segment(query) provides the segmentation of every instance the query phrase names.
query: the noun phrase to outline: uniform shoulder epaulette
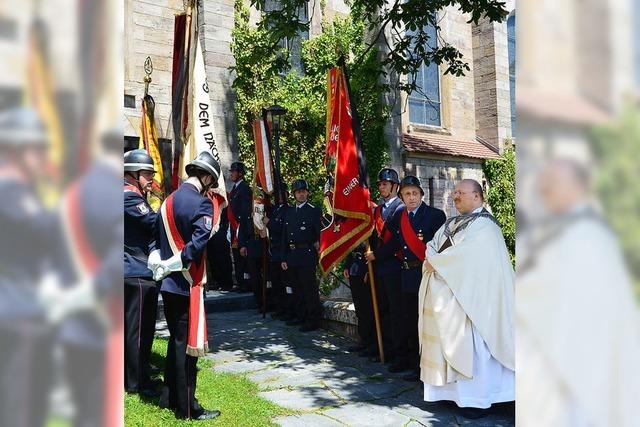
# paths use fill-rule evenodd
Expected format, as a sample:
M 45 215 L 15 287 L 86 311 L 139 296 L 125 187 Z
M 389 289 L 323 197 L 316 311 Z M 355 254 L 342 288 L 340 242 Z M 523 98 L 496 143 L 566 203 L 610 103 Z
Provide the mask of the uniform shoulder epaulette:
M 306 204 L 312 208 L 315 208 L 315 206 L 314 206 L 310 203 L 308 203 Z

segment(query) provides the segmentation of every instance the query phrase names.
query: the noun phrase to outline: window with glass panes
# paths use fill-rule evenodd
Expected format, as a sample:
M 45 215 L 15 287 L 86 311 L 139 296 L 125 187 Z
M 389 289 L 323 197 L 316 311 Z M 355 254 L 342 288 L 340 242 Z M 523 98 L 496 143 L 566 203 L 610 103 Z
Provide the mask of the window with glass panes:
M 514 14 L 508 18 L 507 23 L 508 47 L 509 71 L 510 96 L 511 116 L 511 124 L 512 136 L 516 136 L 516 112 L 515 95 L 516 87 L 515 83 L 516 73 L 516 49 L 515 26 L 516 15 Z
M 411 82 L 415 81 L 417 88 L 410 94 L 408 99 L 409 117 L 410 122 L 416 124 L 436 126 L 441 126 L 440 91 L 440 81 L 438 64 L 432 63 L 428 64 L 423 63 L 414 77 L 410 75 L 408 80 Z M 428 46 L 434 48 L 437 46 L 437 31 L 434 25 L 430 24 L 424 29 L 429 37 Z

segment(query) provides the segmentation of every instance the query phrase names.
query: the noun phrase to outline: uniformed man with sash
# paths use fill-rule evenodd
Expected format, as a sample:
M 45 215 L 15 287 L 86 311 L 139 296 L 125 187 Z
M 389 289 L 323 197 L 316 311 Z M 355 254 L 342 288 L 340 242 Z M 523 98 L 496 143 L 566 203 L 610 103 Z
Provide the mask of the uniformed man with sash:
M 155 252 L 150 255 L 149 263 L 154 273 L 154 279 L 162 281 L 161 290 L 164 306 L 165 316 L 170 333 L 167 355 L 163 394 L 159 405 L 175 409 L 177 417 L 198 420 L 212 419 L 220 415 L 220 411 L 210 411 L 201 407 L 195 397 L 197 357 L 205 355 L 208 349 L 206 321 L 203 297 L 203 285 L 206 280 L 205 249 L 213 230 L 213 219 L 214 215 L 212 202 L 205 195 L 209 188 L 217 186 L 221 168 L 210 152 L 202 152 L 184 168 L 189 178 L 164 201 L 161 207 L 156 229 L 157 233 L 156 242 L 160 253 Z
M 396 219 L 399 223 L 394 228 L 398 245 L 402 251 L 402 268 L 401 279 L 403 324 L 402 333 L 400 337 L 401 347 L 399 354 L 400 360 L 405 359 L 411 372 L 403 378 L 412 381 L 419 381 L 418 293 L 422 276 L 421 271 L 422 264 L 425 259 L 426 245 L 446 220 L 446 215 L 442 210 L 429 206 L 422 200 L 424 192 L 417 177 L 413 176 L 407 176 L 401 181 L 399 194 L 405 206 Z
M 124 154 L 124 272 L 125 330 L 125 388 L 127 392 L 156 395 L 152 387 L 150 371 L 150 359 L 157 315 L 158 293 L 156 282 L 152 280 L 153 273 L 147 266 L 150 250 L 155 249 L 155 228 L 157 215 L 147 202 L 146 195 L 151 188 L 155 171 L 153 160 L 144 149 L 135 149 Z
M 384 168 L 379 171 L 377 179 L 377 186 L 382 199 L 374 210 L 374 223 L 375 229 L 372 235 L 371 251 L 366 253 L 366 259 L 370 262 L 375 260 L 374 267 L 375 280 L 385 356 L 386 362 L 392 362 L 400 346 L 396 338 L 402 334 L 402 314 L 400 281 L 401 267 L 398 251 L 390 250 L 388 244 L 392 239 L 394 231 L 389 225 L 394 223 L 393 219 L 404 205 L 397 195 L 398 187 L 400 183 L 398 174 L 394 169 Z M 394 363 L 390 368 L 390 372 L 398 372 L 405 369 L 398 369 Z M 371 349 L 372 358 L 376 361 L 378 353 L 376 349 Z

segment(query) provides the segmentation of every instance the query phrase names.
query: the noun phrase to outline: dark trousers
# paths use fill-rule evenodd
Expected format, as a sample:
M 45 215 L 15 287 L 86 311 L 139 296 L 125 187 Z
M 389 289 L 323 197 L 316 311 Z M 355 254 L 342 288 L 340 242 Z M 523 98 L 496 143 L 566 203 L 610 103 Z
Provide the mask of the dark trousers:
M 262 258 L 248 258 L 247 262 L 249 269 L 251 288 L 252 291 L 256 300 L 257 306 L 261 311 L 263 307 L 263 289 L 264 285 L 263 280 L 264 276 L 263 271 L 264 266 L 264 262 Z M 267 298 L 269 297 L 269 291 L 267 288 Z M 267 299 L 267 309 L 269 308 L 269 302 Z M 267 273 L 268 276 L 268 269 Z
M 242 290 L 247 292 L 251 290 L 249 278 L 247 277 L 249 274 L 247 259 L 246 257 L 241 256 L 238 248 L 232 249 L 234 270 L 235 272 L 235 277 L 237 286 Z
M 419 347 L 418 324 L 419 313 L 418 312 L 418 295 L 421 278 L 422 278 L 421 267 L 408 270 L 403 270 L 401 279 L 402 285 L 402 309 L 404 316 L 403 322 L 406 339 L 406 343 L 407 359 L 412 368 L 419 369 Z
M 371 292 L 369 283 L 364 281 L 364 276 L 350 276 L 349 281 L 353 301 L 358 322 L 358 333 L 362 344 L 369 348 L 376 348 L 376 334 L 372 301 Z
M 125 389 L 129 392 L 135 392 L 150 387 L 150 359 L 155 330 L 155 326 L 157 314 L 158 296 L 156 282 L 147 279 L 137 278 L 124 278 L 125 328 L 124 358 L 125 366 Z
M 67 343 L 64 347 L 64 368 L 75 410 L 73 425 L 80 427 L 88 427 L 99 426 L 104 423 L 105 413 L 105 375 L 106 360 L 105 355 L 106 349 Z
M 269 269 L 269 280 L 271 283 L 271 304 L 278 314 L 282 315 L 287 311 L 286 300 L 286 295 L 284 279 L 284 273 L 281 267 L 281 261 L 273 261 L 269 263 L 268 271 Z
M 414 292 L 406 292 L 402 291 L 402 303 L 404 315 L 404 322 L 407 340 L 407 346 L 408 362 L 412 368 L 417 369 L 419 368 L 419 354 L 418 317 L 418 291 Z
M 0 396 L 0 426 L 40 426 L 45 425 L 49 401 L 51 378 L 53 373 L 52 364 L 52 353 L 54 341 L 54 337 L 50 327 L 44 321 L 14 318 L 0 321 Z
M 297 317 L 297 313 L 296 306 L 297 303 L 296 298 L 297 294 L 294 293 L 294 288 L 295 286 L 292 281 L 291 269 L 283 270 L 280 268 L 282 282 L 283 292 L 283 301 L 282 305 L 285 315 L 292 317 Z
M 197 358 L 186 354 L 188 334 L 188 323 L 189 297 L 162 291 L 165 316 L 170 335 L 167 352 L 165 366 L 164 388 L 159 405 L 175 409 L 179 416 L 194 417 L 200 413 L 202 409 L 195 398 L 197 370 L 196 366 Z
M 213 281 L 223 290 L 230 290 L 233 286 L 232 270 L 233 270 L 230 244 L 225 235 L 218 233 L 217 232 L 209 241 L 207 245 L 207 258 L 209 263 Z
M 400 276 L 392 273 L 378 278 L 381 288 L 378 297 L 380 305 L 386 304 L 386 309 L 387 313 L 385 321 L 386 325 L 383 326 L 383 334 L 386 328 L 386 338 L 383 337 L 383 342 L 385 347 L 386 359 L 398 363 L 406 363 L 406 346 L 401 344 L 407 340 L 403 338 L 404 331 L 403 326 L 402 299 Z M 382 293 L 384 298 L 379 298 Z
M 293 298 L 298 319 L 303 320 L 307 325 L 320 326 L 321 310 L 319 295 L 319 285 L 316 276 L 316 265 L 311 266 L 289 266 L 288 269 L 290 276 L 290 280 L 293 287 L 294 298 Z

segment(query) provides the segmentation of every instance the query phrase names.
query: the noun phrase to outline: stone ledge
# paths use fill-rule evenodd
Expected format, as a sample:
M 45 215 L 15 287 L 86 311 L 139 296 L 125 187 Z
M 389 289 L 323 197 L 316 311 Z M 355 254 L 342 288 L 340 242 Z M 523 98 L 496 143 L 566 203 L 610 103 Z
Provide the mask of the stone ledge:
M 355 312 L 353 302 L 324 299 L 322 300 L 323 310 L 322 327 L 325 329 L 354 340 L 358 340 L 357 325 L 358 321 Z

